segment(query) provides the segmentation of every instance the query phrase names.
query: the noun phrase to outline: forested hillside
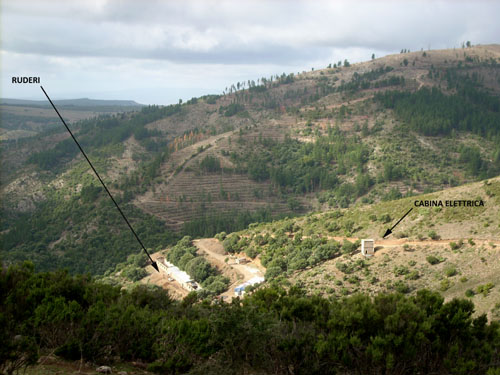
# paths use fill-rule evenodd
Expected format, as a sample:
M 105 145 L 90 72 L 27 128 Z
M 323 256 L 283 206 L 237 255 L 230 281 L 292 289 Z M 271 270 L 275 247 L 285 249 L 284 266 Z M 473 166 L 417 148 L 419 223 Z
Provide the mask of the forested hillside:
M 302 215 L 309 212 L 356 207 L 449 188 L 500 174 L 499 93 L 499 46 L 491 45 L 450 50 L 403 53 L 356 64 L 346 61 L 308 72 L 282 74 L 233 84 L 220 95 L 209 95 L 169 106 L 146 106 L 135 112 L 101 116 L 75 122 L 71 125 L 78 139 L 124 209 L 130 215 L 147 248 L 158 249 L 174 243 L 185 235 L 197 237 L 242 230 L 252 223 Z M 103 274 L 140 249 L 125 235 L 127 227 L 113 210 L 72 141 L 61 126 L 44 130 L 37 136 L 14 141 L 2 141 L 2 218 L 1 223 L 2 259 L 8 263 L 32 259 L 42 271 L 66 266 L 72 271 Z

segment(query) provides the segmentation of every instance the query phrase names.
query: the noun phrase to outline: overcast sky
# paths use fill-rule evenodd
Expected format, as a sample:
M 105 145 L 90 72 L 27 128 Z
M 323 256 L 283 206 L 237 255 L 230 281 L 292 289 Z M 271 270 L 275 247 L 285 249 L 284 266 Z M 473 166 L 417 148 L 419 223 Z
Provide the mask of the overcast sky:
M 373 52 L 378 56 L 399 52 L 403 47 L 412 50 L 460 47 L 462 42 L 469 40 L 474 44 L 500 43 L 500 1 L 332 1 L 296 1 L 234 0 L 230 1 L 190 0 L 2 0 L 1 5 L 1 97 L 33 99 L 44 99 L 38 85 L 15 85 L 11 83 L 11 76 L 40 76 L 44 87 L 53 99 L 88 97 L 100 99 L 129 99 L 148 104 L 167 104 L 211 93 L 220 93 L 230 84 L 273 74 L 296 72 L 325 67 L 331 62 L 347 59 L 351 62 L 368 60 Z

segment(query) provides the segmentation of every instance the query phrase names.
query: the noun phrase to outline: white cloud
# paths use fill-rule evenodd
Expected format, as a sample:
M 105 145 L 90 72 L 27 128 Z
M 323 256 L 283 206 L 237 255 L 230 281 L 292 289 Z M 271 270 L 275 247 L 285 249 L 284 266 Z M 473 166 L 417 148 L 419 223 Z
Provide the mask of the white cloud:
M 194 0 L 173 1 L 98 0 L 4 0 L 1 4 L 2 96 L 22 95 L 21 88 L 9 85 L 5 76 L 25 71 L 37 72 L 52 83 L 56 92 L 67 96 L 73 93 L 126 92 L 126 88 L 147 93 L 147 88 L 162 87 L 176 95 L 173 89 L 199 93 L 208 88 L 221 90 L 235 80 L 245 80 L 275 73 L 303 71 L 346 58 L 353 62 L 368 59 L 373 51 L 378 56 L 405 48 L 409 49 L 458 47 L 465 39 L 477 43 L 495 43 L 500 33 L 500 26 L 496 19 L 500 5 L 492 1 L 306 1 L 241 0 L 237 1 Z M 158 102 L 158 89 L 140 96 L 147 102 Z

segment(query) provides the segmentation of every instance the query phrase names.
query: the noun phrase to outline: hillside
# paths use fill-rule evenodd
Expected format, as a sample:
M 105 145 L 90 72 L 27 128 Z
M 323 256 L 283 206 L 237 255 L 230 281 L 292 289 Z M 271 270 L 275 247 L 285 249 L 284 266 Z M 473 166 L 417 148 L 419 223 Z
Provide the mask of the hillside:
M 488 45 L 461 49 L 403 53 L 356 64 L 331 64 L 329 68 L 235 83 L 221 95 L 210 95 L 167 107 L 147 106 L 137 112 L 77 121 L 71 124 L 81 143 L 137 226 L 150 248 L 161 249 L 187 234 L 195 237 L 212 236 L 216 233 L 238 231 L 253 223 L 317 212 L 355 207 L 354 213 L 373 203 L 390 204 L 395 199 L 444 189 L 500 175 L 499 96 L 500 92 L 499 71 L 500 45 Z M 40 259 L 41 270 L 62 266 L 102 274 L 138 250 L 134 245 L 123 245 L 125 229 L 106 202 L 106 198 L 64 130 L 55 128 L 18 142 L 1 142 L 5 171 L 2 175 L 2 258 L 6 260 Z M 416 224 L 410 235 L 426 234 L 429 230 Z M 350 235 L 374 235 L 372 229 L 365 228 Z M 86 254 L 86 262 L 81 263 L 78 254 Z M 37 228 L 26 236 L 27 228 Z

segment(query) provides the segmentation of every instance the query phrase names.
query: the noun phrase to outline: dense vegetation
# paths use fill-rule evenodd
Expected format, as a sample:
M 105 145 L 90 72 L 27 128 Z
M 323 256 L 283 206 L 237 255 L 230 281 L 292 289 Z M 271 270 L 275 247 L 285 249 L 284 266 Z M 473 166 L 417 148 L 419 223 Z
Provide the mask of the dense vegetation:
M 446 95 L 436 87 L 431 89 L 423 88 L 415 92 L 389 91 L 382 94 L 378 94 L 377 98 L 387 108 L 393 108 L 397 116 L 404 120 L 414 130 L 425 135 L 447 135 L 454 131 L 468 131 L 491 139 L 499 134 L 500 110 L 500 100 L 474 88 L 465 88 L 452 95 Z
M 279 228 L 271 234 L 267 231 L 257 234 L 253 233 L 244 237 L 234 233 L 227 236 L 219 234 L 218 238 L 223 241 L 224 248 L 228 253 L 245 252 L 248 257 L 253 258 L 260 254 L 261 263 L 266 269 L 266 279 L 270 280 L 282 276 L 291 276 L 294 271 L 316 266 L 320 263 L 343 254 L 349 254 L 359 248 L 359 242 L 352 243 L 346 240 L 342 243 L 319 236 L 310 236 L 306 237 L 298 225 L 294 225 L 292 220 L 283 220 Z M 330 219 L 328 225 L 331 230 L 340 230 L 340 221 Z M 346 225 L 353 230 L 354 222 Z
M 306 296 L 300 288 L 292 287 L 288 291 L 274 288 L 259 289 L 243 301 L 237 299 L 231 304 L 206 302 L 196 303 L 196 294 L 191 294 L 180 302 L 175 302 L 161 289 L 142 286 L 130 291 L 97 283 L 87 276 L 70 276 L 65 272 L 35 273 L 30 262 L 1 269 L 0 278 L 0 342 L 0 371 L 7 374 L 35 362 L 42 351 L 49 351 L 69 360 L 83 359 L 98 364 L 110 364 L 114 361 L 143 361 L 149 364 L 149 369 L 162 374 L 237 374 L 251 372 L 281 374 L 399 374 L 403 373 L 472 374 L 495 374 L 500 360 L 500 327 L 498 323 L 488 322 L 485 316 L 472 318 L 474 306 L 470 300 L 456 299 L 445 303 L 439 294 L 423 290 L 411 298 L 398 294 L 382 294 L 372 298 L 359 294 L 338 300 Z
M 270 180 L 280 194 L 301 194 L 324 190 L 331 190 L 336 198 L 336 204 L 345 207 L 351 202 L 368 191 L 369 187 L 373 184 L 373 180 L 364 168 L 370 154 L 358 136 L 349 136 L 337 128 L 329 128 L 327 135 L 317 137 L 315 143 L 305 143 L 288 137 L 282 142 L 260 137 L 257 141 L 259 152 L 255 152 L 255 147 L 249 148 L 241 154 L 234 152 L 229 155 L 236 166 L 236 170 L 246 172 L 250 178 L 256 181 Z M 355 184 L 342 183 L 340 176 L 356 174 Z
M 81 190 L 81 194 L 67 200 L 62 197 L 56 197 L 40 203 L 35 213 L 21 215 L 0 238 L 3 259 L 10 262 L 25 260 L 32 260 L 43 270 L 51 270 L 66 268 L 73 272 L 99 274 L 113 268 L 130 254 L 138 252 L 141 248 L 113 204 L 100 188 L 89 185 Z M 121 205 L 145 246 L 156 249 L 164 247 L 177 239 L 176 235 L 166 230 L 163 223 L 157 219 L 144 213 L 130 205 Z

